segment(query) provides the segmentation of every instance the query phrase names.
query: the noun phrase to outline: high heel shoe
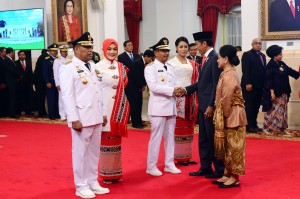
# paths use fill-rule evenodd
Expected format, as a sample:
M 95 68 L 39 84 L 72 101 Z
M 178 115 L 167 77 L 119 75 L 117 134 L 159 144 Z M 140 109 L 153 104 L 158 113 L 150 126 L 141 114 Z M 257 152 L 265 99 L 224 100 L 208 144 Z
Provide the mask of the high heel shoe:
M 221 182 L 217 180 L 213 180 L 212 183 L 212 184 L 219 185 L 223 184 L 225 182 Z
M 228 185 L 224 184 L 224 183 L 219 185 L 218 187 L 221 188 L 230 188 L 240 186 L 240 183 L 241 182 L 237 181 L 233 183 Z

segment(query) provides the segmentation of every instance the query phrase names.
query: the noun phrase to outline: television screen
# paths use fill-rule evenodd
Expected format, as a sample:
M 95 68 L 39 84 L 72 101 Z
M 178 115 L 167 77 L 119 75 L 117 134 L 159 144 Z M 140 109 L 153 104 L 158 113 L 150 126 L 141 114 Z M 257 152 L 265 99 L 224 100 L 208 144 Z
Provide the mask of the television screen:
M 0 11 L 0 47 L 11 47 L 17 50 L 37 50 L 45 48 L 45 42 L 44 19 L 44 12 L 42 8 L 36 8 L 34 9 L 14 10 L 4 11 Z

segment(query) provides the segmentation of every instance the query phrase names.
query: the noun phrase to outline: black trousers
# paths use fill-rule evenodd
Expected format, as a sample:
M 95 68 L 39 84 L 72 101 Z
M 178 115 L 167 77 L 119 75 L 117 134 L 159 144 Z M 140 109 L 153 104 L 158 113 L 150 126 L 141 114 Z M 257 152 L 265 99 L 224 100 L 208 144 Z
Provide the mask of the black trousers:
M 142 110 L 143 96 L 142 92 L 135 89 L 125 89 L 125 92 L 129 102 L 130 106 L 130 111 L 131 121 L 133 126 L 142 125 L 142 116 L 141 118 Z
M 31 97 L 32 91 L 32 84 L 28 82 L 24 81 L 21 81 L 18 86 L 18 100 L 19 112 L 25 111 L 26 115 L 27 114 L 31 113 L 32 109 L 32 95 Z
M 14 116 L 18 115 L 19 111 L 18 113 L 17 97 L 17 83 L 12 83 L 14 84 L 7 85 L 8 96 L 9 104 L 9 108 L 8 106 L 9 112 L 9 116 Z
M 46 110 L 45 107 L 45 102 L 46 88 L 44 84 L 45 83 L 39 82 L 35 84 L 37 100 L 38 108 L 38 116 L 41 117 L 47 116 Z
M 8 92 L 7 88 L 3 89 L 0 89 L 0 117 L 4 117 L 8 116 L 8 105 L 9 101 L 8 96 Z
M 218 160 L 214 155 L 214 150 L 215 152 L 214 145 L 214 126 L 212 118 L 206 119 L 204 114 L 205 113 L 200 110 L 199 111 L 199 127 L 198 146 L 201 166 L 200 170 L 207 172 L 209 172 L 213 171 L 212 166 L 213 163 L 215 170 L 215 172 L 221 175 L 225 174 L 224 173 L 224 165 L 223 160 Z
M 48 112 L 48 117 L 51 118 L 60 118 L 59 114 L 58 105 L 58 93 L 57 88 L 53 86 L 54 85 L 56 84 L 52 83 L 52 88 L 47 88 L 46 93 L 47 98 Z
M 249 92 L 247 91 L 246 91 L 245 87 L 242 88 L 242 92 L 245 102 L 245 109 L 247 118 L 248 126 L 247 124 L 247 129 L 256 127 L 257 125 L 257 117 L 262 100 L 263 93 L 263 89 L 259 88 L 253 88 L 253 90 Z

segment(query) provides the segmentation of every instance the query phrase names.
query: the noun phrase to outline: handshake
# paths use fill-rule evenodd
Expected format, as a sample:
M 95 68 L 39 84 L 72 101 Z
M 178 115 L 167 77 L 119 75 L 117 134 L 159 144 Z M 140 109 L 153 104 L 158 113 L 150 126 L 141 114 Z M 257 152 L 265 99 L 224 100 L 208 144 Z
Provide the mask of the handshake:
M 181 97 L 185 95 L 186 95 L 186 91 L 185 88 L 181 87 L 175 87 L 174 90 L 173 95 L 177 97 Z

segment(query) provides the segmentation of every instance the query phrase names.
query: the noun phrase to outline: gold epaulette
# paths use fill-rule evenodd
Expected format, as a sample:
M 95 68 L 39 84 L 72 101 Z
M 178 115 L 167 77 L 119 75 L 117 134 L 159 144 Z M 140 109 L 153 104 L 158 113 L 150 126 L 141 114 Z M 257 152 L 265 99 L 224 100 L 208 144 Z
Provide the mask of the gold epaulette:
M 45 57 L 45 60 L 50 58 L 50 56 L 46 56 L 48 57 Z
M 59 60 L 62 59 L 60 58 L 62 57 L 59 57 L 55 59 Z
M 72 62 L 72 60 L 67 60 L 69 61 L 64 62 L 64 65 L 66 65 Z

